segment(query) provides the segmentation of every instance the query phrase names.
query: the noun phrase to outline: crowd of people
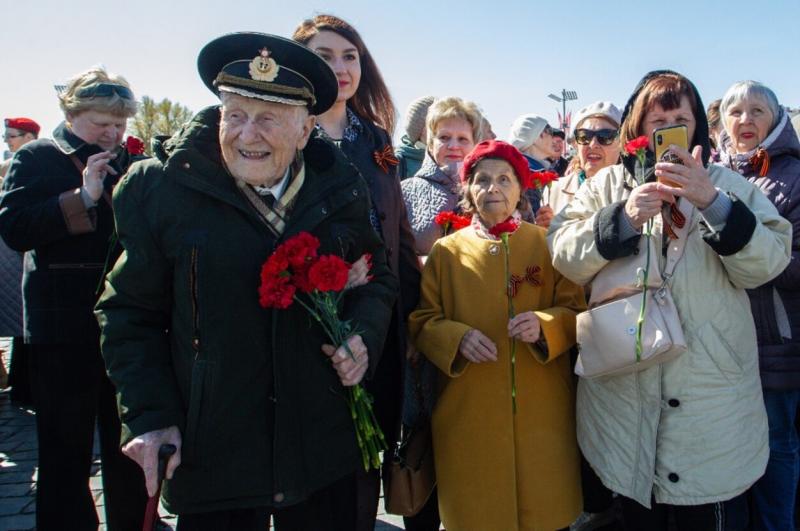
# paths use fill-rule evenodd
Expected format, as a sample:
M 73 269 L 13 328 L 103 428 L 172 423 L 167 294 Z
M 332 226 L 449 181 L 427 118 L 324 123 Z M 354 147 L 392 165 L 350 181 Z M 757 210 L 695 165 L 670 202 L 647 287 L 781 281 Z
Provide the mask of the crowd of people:
M 695 84 L 679 73 L 663 69 L 645 74 L 623 107 L 601 100 L 581 108 L 568 130 L 558 130 L 537 114 L 521 114 L 501 141 L 478 104 L 456 96 L 422 96 L 408 105 L 400 145 L 392 146 L 396 109 L 377 64 L 356 29 L 339 17 L 319 15 L 301 22 L 291 37 L 239 32 L 213 39 L 198 53 L 199 76 L 221 103 L 200 111 L 172 137 L 155 139 L 150 158 L 125 137 L 126 123 L 138 110 L 134 92 L 126 79 L 97 66 L 75 76 L 57 97 L 65 119 L 47 140 L 31 118 L 7 118 L 5 138 L 13 157 L 1 166 L 0 258 L 16 265 L 4 304 L 12 318 L 4 334 L 13 338 L 11 382 L 16 401 L 34 404 L 38 433 L 37 529 L 96 529 L 98 524 L 88 481 L 95 423 L 99 434 L 108 529 L 141 529 L 149 496 L 157 496 L 164 478 L 163 504 L 178 517 L 177 530 L 287 530 L 374 530 L 381 484 L 388 490 L 409 438 L 429 428 L 435 480 L 404 518 L 407 530 L 454 530 L 793 530 L 800 461 L 796 423 L 800 399 L 800 250 L 800 139 L 791 118 L 769 86 L 753 81 L 736 82 L 706 110 Z M 576 327 L 622 296 L 638 301 L 632 321 L 590 330 L 636 349 L 612 353 L 631 359 L 623 372 L 585 375 Z M 673 308 L 682 333 L 678 355 L 644 363 L 646 299 Z M 372 426 L 385 440 L 382 468 L 366 459 L 362 420 L 348 409 L 353 390 L 370 395 Z M 687 139 L 656 160 L 653 132 L 679 125 Z M 308 295 L 346 290 L 329 300 L 342 321 L 321 319 Z M 339 345 L 329 338 L 337 326 L 348 331 Z

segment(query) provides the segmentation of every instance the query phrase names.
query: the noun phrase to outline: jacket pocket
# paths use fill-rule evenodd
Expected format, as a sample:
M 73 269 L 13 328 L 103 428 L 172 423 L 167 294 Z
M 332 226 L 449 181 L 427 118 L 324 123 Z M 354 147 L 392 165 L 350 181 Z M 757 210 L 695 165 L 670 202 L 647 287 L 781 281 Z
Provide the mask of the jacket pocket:
M 203 360 L 199 360 L 192 365 L 188 413 L 186 427 L 182 449 L 184 460 L 188 463 L 195 463 L 200 456 L 199 445 L 204 438 L 205 427 L 208 423 L 210 393 L 213 376 L 213 363 Z
M 191 343 L 195 360 L 199 359 L 200 351 L 200 309 L 199 305 L 200 301 L 199 292 L 199 246 L 193 246 L 191 250 L 189 269 L 189 291 L 191 307 L 192 332 Z
M 741 379 L 743 372 L 741 362 L 736 352 L 727 340 L 724 334 L 717 329 L 712 322 L 708 321 L 694 332 L 694 336 L 702 348 L 696 349 L 693 355 L 694 359 L 692 364 L 696 372 L 701 371 L 707 371 L 710 367 L 703 358 L 703 353 L 707 354 L 707 358 L 713 365 L 718 373 L 731 383 L 736 383 Z

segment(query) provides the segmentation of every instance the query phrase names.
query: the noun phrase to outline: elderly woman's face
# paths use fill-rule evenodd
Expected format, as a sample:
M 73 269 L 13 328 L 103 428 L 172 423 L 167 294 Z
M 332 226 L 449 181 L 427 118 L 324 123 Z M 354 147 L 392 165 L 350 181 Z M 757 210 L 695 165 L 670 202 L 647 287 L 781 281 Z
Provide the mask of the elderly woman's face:
M 725 122 L 725 127 L 731 138 L 733 146 L 737 153 L 745 153 L 754 149 L 763 142 L 770 132 L 774 117 L 765 101 L 758 97 L 748 97 L 726 108 L 726 114 L 723 118 Z
M 660 104 L 656 103 L 647 113 L 642 123 L 642 129 L 639 134 L 646 135 L 652 142 L 652 134 L 655 129 L 671 126 L 680 125 L 685 125 L 687 128 L 689 143 L 692 141 L 696 127 L 696 122 L 688 96 L 681 96 L 680 104 L 677 108 L 669 110 L 663 109 Z
M 88 110 L 75 114 L 69 114 L 66 119 L 73 133 L 87 143 L 97 145 L 106 151 L 112 151 L 120 145 L 126 129 L 127 117 L 95 110 Z
M 299 150 L 305 146 L 314 124 L 314 116 L 308 116 L 304 109 L 299 107 L 248 98 L 233 94 L 224 94 L 219 134 L 219 141 L 223 160 L 230 174 L 252 185 L 262 185 L 271 186 L 280 181 Z
M 518 179 L 512 167 L 507 161 L 500 159 L 483 159 L 477 163 L 468 186 L 468 194 L 482 220 L 489 226 L 505 220 L 514 212 L 520 199 L 521 189 Z
M 360 84 L 361 72 L 360 56 L 355 45 L 335 32 L 329 31 L 320 31 L 308 42 L 308 46 L 326 61 L 336 75 L 339 89 L 337 98 L 337 102 L 345 102 L 355 94 Z
M 602 144 L 597 135 L 593 135 L 592 132 L 602 131 L 607 132 L 617 131 L 617 127 L 606 119 L 597 117 L 585 119 L 576 129 L 576 136 L 577 152 L 580 164 L 587 177 L 592 177 L 601 169 L 616 163 L 620 155 L 618 139 L 614 139 L 609 145 Z M 583 143 L 590 137 L 589 143 Z
M 432 143 L 432 155 L 438 166 L 445 166 L 449 164 L 462 162 L 465 156 L 471 151 L 475 144 L 473 136 L 472 126 L 467 120 L 456 117 L 443 119 L 439 121 L 434 132 Z

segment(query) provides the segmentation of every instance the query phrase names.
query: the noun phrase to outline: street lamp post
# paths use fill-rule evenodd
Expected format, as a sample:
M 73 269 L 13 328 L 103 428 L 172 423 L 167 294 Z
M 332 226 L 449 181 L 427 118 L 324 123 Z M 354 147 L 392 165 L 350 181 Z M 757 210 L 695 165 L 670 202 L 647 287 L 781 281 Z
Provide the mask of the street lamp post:
M 566 101 L 572 101 L 577 100 L 577 94 L 575 91 L 564 89 L 562 89 L 560 97 L 552 93 L 548 94 L 548 98 L 552 99 L 558 102 L 562 103 L 562 121 L 561 126 L 562 130 L 566 133 L 567 126 L 566 107 Z

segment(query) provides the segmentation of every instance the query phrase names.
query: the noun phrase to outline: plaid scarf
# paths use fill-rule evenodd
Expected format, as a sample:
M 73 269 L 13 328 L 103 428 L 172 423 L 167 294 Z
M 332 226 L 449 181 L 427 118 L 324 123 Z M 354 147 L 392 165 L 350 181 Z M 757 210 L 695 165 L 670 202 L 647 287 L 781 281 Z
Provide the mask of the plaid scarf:
M 305 168 L 302 153 L 298 151 L 297 155 L 290 168 L 291 174 L 286 189 L 279 199 L 270 207 L 255 190 L 251 185 L 238 181 L 239 187 L 248 203 L 254 208 L 262 221 L 275 237 L 279 237 L 285 229 L 288 215 L 304 182 L 305 174 Z

